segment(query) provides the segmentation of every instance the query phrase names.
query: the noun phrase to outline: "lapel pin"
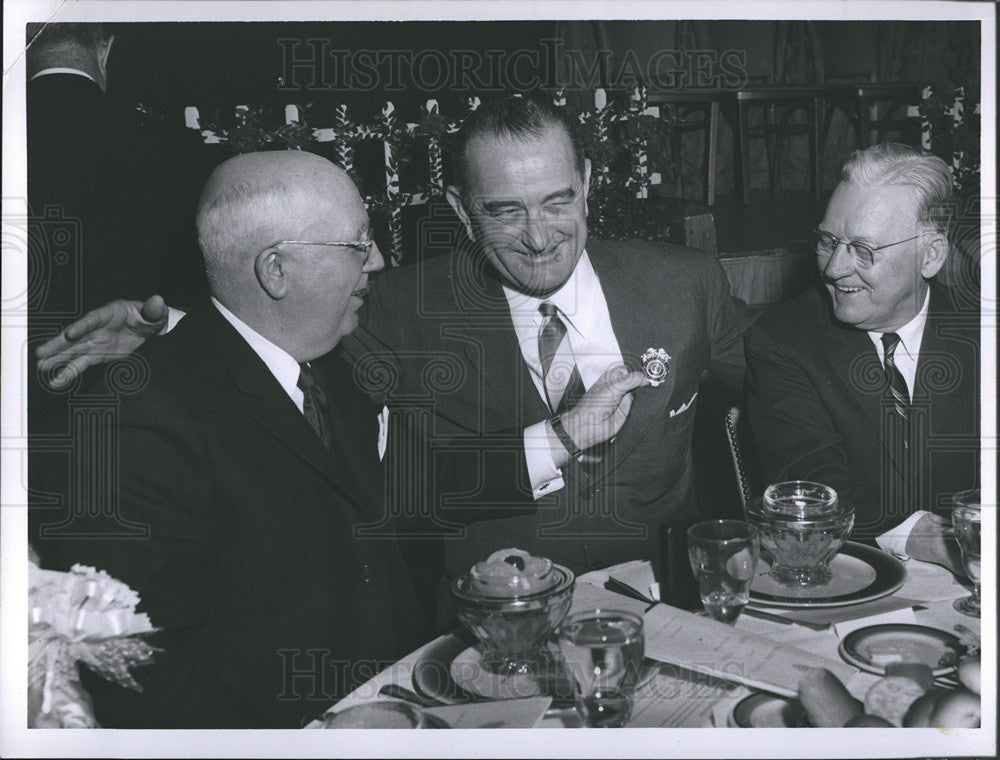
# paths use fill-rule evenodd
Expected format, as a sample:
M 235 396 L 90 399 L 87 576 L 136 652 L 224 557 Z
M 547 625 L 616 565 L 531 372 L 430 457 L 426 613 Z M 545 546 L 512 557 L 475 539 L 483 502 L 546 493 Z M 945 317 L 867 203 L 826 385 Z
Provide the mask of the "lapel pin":
M 671 358 L 664 348 L 654 348 L 650 347 L 642 354 L 643 371 L 650 385 L 655 387 L 660 385 L 665 379 L 670 371 L 670 363 Z

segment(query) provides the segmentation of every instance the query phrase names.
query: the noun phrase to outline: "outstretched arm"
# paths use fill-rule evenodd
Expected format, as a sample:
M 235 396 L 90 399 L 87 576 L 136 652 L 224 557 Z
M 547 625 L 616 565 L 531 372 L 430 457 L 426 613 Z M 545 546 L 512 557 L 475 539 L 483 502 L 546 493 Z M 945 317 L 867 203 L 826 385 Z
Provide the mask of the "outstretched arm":
M 169 311 L 162 297 L 154 295 L 145 302 L 121 300 L 111 302 L 90 312 L 69 326 L 59 335 L 38 348 L 39 369 L 44 372 L 59 369 L 49 382 L 56 390 L 69 384 L 88 367 L 121 358 L 132 353 L 149 337 L 160 334 L 167 326 Z

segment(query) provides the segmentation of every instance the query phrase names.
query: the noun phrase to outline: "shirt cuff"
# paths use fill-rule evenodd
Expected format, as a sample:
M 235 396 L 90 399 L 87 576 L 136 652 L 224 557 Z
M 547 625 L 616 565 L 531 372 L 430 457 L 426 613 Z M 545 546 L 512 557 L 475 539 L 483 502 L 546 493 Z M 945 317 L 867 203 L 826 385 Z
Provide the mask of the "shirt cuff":
M 533 498 L 537 500 L 543 496 L 557 491 L 564 487 L 564 483 L 561 471 L 555 466 L 545 425 L 545 420 L 525 428 L 523 437 L 525 456 Z
M 903 559 L 909 559 L 905 549 L 908 540 L 913 529 L 922 518 L 931 513 L 921 510 L 910 515 L 904 522 L 875 539 L 878 546 L 884 550 Z
M 162 335 L 167 333 L 174 329 L 182 318 L 186 316 L 186 312 L 176 308 L 168 306 L 168 318 L 166 326 L 159 334 Z

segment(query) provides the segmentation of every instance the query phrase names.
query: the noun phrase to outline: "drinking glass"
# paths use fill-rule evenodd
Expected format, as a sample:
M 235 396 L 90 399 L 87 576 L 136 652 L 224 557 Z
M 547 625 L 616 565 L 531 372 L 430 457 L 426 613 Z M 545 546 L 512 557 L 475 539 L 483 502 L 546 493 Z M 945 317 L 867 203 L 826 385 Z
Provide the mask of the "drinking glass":
M 952 523 L 961 551 L 964 568 L 973 585 L 973 592 L 970 596 L 955 601 L 954 606 L 959 612 L 972 617 L 980 617 L 981 551 L 981 497 L 979 489 L 963 491 L 953 497 L 955 506 L 952 512 Z
M 702 603 L 707 614 L 715 620 L 733 625 L 749 601 L 749 591 L 759 557 L 759 534 L 756 528 L 747 522 L 732 520 L 714 520 L 696 523 L 688 529 L 688 553 L 694 575 L 697 580 Z
M 572 614 L 565 619 L 559 631 L 560 650 L 572 684 L 576 709 L 587 727 L 621 727 L 628 719 L 633 705 L 633 693 L 638 682 L 644 655 L 643 621 L 639 616 L 622 610 L 606 609 L 596 609 Z

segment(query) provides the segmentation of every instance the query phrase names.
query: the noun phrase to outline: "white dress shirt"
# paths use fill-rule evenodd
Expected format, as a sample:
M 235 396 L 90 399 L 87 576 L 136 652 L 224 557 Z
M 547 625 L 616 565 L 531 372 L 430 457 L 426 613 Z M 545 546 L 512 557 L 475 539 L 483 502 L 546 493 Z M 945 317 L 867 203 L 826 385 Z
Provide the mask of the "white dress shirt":
M 278 382 L 295 404 L 299 411 L 304 413 L 304 396 L 297 384 L 300 372 L 299 363 L 288 353 L 255 331 L 232 313 L 213 296 L 211 300 L 213 304 L 227 321 L 231 324 L 261 359 Z
M 83 71 L 74 68 L 62 67 L 51 67 L 42 70 L 33 75 L 30 80 L 33 80 L 43 76 L 55 74 L 70 74 L 82 76 L 96 83 L 96 80 L 89 74 Z
M 538 308 L 543 301 L 551 303 L 559 309 L 584 387 L 589 389 L 606 370 L 623 363 L 621 351 L 612 328 L 606 300 L 588 255 L 584 250 L 573 273 L 559 290 L 542 299 L 524 294 L 503 286 L 521 353 L 540 397 L 545 400 L 545 393 L 538 347 L 538 337 L 544 318 Z M 524 429 L 524 445 L 529 478 L 535 499 L 564 487 L 561 471 L 554 464 L 544 420 Z
M 895 332 L 901 338 L 893 354 L 895 365 L 899 370 L 906 383 L 910 399 L 913 399 L 915 378 L 922 337 L 928 314 L 930 292 L 928 288 L 923 305 L 915 317 Z M 873 342 L 880 361 L 884 366 L 884 347 L 882 341 L 883 333 L 870 331 L 868 335 Z

